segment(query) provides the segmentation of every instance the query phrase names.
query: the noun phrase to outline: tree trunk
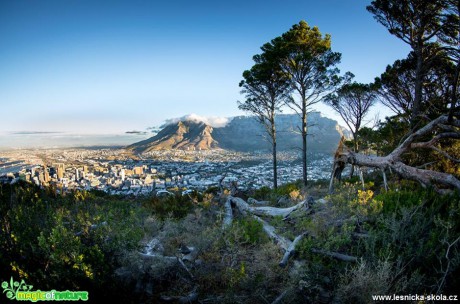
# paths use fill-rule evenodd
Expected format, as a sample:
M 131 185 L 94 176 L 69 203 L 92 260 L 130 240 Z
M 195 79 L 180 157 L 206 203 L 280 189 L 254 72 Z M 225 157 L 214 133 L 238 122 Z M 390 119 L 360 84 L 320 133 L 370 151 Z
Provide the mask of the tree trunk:
M 415 51 L 417 59 L 416 66 L 415 84 L 414 95 L 414 103 L 412 108 L 411 127 L 414 128 L 417 123 L 417 118 L 420 113 L 420 108 L 422 96 L 422 90 L 423 82 L 422 84 L 423 76 L 423 60 L 422 45 L 418 45 Z
M 273 180 L 274 189 L 277 189 L 278 185 L 277 178 L 277 148 L 276 135 L 276 131 L 274 121 L 273 121 L 271 126 L 272 136 L 272 146 L 273 166 L 273 176 L 274 182 Z
M 305 100 L 303 103 L 304 105 L 302 109 L 302 145 L 303 143 L 302 150 L 302 155 L 303 175 L 303 182 L 306 187 L 307 185 L 307 113 L 306 109 Z
M 357 132 L 358 131 L 352 133 L 353 139 L 353 148 L 355 153 L 359 152 L 358 151 L 358 145 Z M 355 167 L 353 164 L 351 167 L 350 178 L 353 177 L 355 169 Z M 357 130 L 359 129 L 359 126 L 357 126 L 356 129 Z
M 449 112 L 448 122 L 452 122 L 453 120 L 454 113 L 456 108 L 457 100 L 457 88 L 459 80 L 460 68 L 460 57 L 457 61 L 454 77 L 452 84 L 451 102 L 451 106 Z

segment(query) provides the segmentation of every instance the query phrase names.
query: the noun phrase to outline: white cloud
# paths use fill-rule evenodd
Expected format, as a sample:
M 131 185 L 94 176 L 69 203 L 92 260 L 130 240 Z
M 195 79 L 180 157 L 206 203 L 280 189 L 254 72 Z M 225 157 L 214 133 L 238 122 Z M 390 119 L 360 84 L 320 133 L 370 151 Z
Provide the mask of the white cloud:
M 202 122 L 209 125 L 213 127 L 224 127 L 230 122 L 232 118 L 220 117 L 214 116 L 206 117 L 195 114 L 191 113 L 193 114 L 186 115 L 178 118 L 174 118 L 165 120 L 163 126 L 168 126 L 166 125 L 174 124 L 180 121 L 185 121 Z

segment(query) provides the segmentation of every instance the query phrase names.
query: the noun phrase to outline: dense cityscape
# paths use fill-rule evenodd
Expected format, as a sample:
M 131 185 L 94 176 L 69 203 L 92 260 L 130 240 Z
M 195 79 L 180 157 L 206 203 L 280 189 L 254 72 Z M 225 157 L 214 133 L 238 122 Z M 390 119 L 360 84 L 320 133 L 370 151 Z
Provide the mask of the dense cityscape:
M 241 189 L 258 188 L 265 186 L 271 186 L 273 181 L 270 155 L 262 153 L 244 153 L 221 150 L 199 151 L 182 151 L 178 150 L 158 151 L 135 155 L 126 150 L 120 149 L 76 149 L 24 150 L 14 150 L 2 153 L 0 160 L 0 181 L 13 183 L 19 180 L 24 180 L 42 187 L 53 185 L 60 191 L 69 191 L 79 189 L 97 189 L 112 194 L 135 195 L 144 195 L 153 194 L 163 190 L 177 191 L 196 190 L 201 191 L 213 186 L 218 186 L 221 181 L 224 186 L 229 186 L 233 182 Z M 299 179 L 302 174 L 301 164 L 297 154 L 284 152 L 279 154 L 279 183 L 283 184 Z M 331 155 L 315 154 L 311 159 L 308 168 L 309 179 L 321 179 L 329 177 L 332 161 Z

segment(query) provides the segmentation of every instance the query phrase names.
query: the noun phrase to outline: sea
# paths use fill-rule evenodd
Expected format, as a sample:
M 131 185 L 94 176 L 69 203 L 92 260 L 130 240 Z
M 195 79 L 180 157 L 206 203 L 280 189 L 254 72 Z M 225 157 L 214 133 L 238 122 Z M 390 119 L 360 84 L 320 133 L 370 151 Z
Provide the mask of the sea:
M 56 133 L 14 133 L 0 134 L 0 150 L 23 149 L 33 148 L 42 149 L 65 148 L 84 147 L 88 148 L 95 147 L 121 147 L 129 145 L 148 138 L 152 136 L 152 134 L 128 134 L 124 133 L 120 134 L 82 134 Z

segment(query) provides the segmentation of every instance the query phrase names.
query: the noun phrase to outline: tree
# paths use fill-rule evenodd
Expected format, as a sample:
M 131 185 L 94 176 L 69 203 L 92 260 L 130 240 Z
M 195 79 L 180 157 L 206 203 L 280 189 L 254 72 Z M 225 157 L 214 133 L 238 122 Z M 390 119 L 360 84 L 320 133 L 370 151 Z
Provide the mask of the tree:
M 445 26 L 443 27 L 441 32 L 438 36 L 438 41 L 443 47 L 448 58 L 456 68 L 453 74 L 452 73 L 450 92 L 450 100 L 449 121 L 452 121 L 454 113 L 459 109 L 458 105 L 458 95 L 460 72 L 460 5 L 460 1 L 456 0 L 446 0 L 447 6 L 446 19 Z
M 334 165 L 348 163 L 352 165 L 372 167 L 381 169 L 384 175 L 387 169 L 407 179 L 415 180 L 425 187 L 433 187 L 439 192 L 445 192 L 446 188 L 460 189 L 460 181 L 455 169 L 451 174 L 445 172 L 438 163 L 446 159 L 457 166 L 460 162 L 457 151 L 452 151 L 447 148 L 457 146 L 460 138 L 460 114 L 457 107 L 456 93 L 458 89 L 458 56 L 458 36 L 459 30 L 458 1 L 445 0 L 375 0 L 368 8 L 379 22 L 388 28 L 391 33 L 410 45 L 413 51 L 409 56 L 408 61 L 396 65 L 385 84 L 388 96 L 408 107 L 398 106 L 410 117 L 411 131 L 401 136 L 393 150 L 385 156 L 371 156 L 349 151 L 338 155 L 335 159 Z M 388 104 L 395 105 L 390 99 Z M 435 37 L 440 41 L 434 42 Z M 450 96 L 450 100 L 445 98 Z
M 365 116 L 368 114 L 369 110 L 374 104 L 376 100 L 376 96 L 374 88 L 370 85 L 363 84 L 354 82 L 345 84 L 334 93 L 328 95 L 325 101 L 329 105 L 341 116 L 352 133 L 353 141 L 353 148 L 354 152 L 359 152 L 358 141 L 358 133 L 363 123 Z M 354 166 L 353 165 L 350 175 L 351 177 L 354 172 Z
M 280 68 L 285 74 L 289 78 L 291 87 L 296 96 L 288 99 L 287 105 L 301 116 L 302 153 L 303 169 L 303 179 L 305 186 L 307 183 L 307 116 L 313 105 L 320 102 L 325 95 L 331 92 L 336 85 L 339 79 L 337 75 L 339 71 L 336 66 L 340 61 L 342 55 L 331 51 L 331 37 L 327 34 L 323 36 L 317 27 L 311 28 L 304 20 L 297 24 L 293 25 L 290 30 L 261 47 L 264 52 L 280 58 Z
M 427 51 L 427 47 L 430 41 L 446 32 L 446 28 L 451 24 L 452 14 L 448 10 L 449 6 L 446 0 L 374 0 L 366 9 L 374 14 L 374 18 L 388 29 L 390 33 L 409 45 L 413 51 L 415 59 L 415 71 L 414 98 L 411 110 L 411 122 L 414 127 L 416 123 L 421 110 L 423 77 L 430 65 L 430 61 L 437 55 Z
M 402 60 L 396 60 L 393 65 L 387 67 L 385 72 L 379 77 L 375 79 L 375 84 L 378 88 L 377 92 L 380 98 L 381 103 L 391 109 L 395 114 L 409 122 L 410 122 L 412 110 L 414 106 L 415 99 L 416 73 L 416 60 L 415 55 L 412 51 L 407 58 Z M 422 98 L 419 108 L 425 117 L 435 118 L 445 112 L 450 102 L 448 96 L 452 81 L 452 77 L 455 67 L 451 61 L 446 59 L 446 56 L 438 56 L 433 59 L 430 67 L 425 69 L 426 70 L 422 78 Z M 437 45 L 430 45 L 431 52 L 441 54 L 446 53 Z
M 375 91 L 371 85 L 369 85 L 353 82 L 355 83 L 346 84 L 339 88 L 336 93 L 330 94 L 326 99 L 326 103 L 332 107 L 342 118 L 352 133 L 353 141 L 353 148 L 355 152 L 359 152 L 358 141 L 358 133 L 363 123 L 365 117 L 368 113 L 370 108 L 375 104 L 376 99 L 376 95 Z
M 240 82 L 239 86 L 243 88 L 241 92 L 246 98 L 244 102 L 238 102 L 239 109 L 249 112 L 255 115 L 259 122 L 264 126 L 269 138 L 270 143 L 272 147 L 274 188 L 277 188 L 277 147 L 276 134 L 275 117 L 281 106 L 284 102 L 288 95 L 289 89 L 289 81 L 279 68 L 275 58 L 269 56 L 269 54 L 263 54 L 254 56 L 255 65 L 249 70 L 243 71 L 243 78 L 245 79 Z

